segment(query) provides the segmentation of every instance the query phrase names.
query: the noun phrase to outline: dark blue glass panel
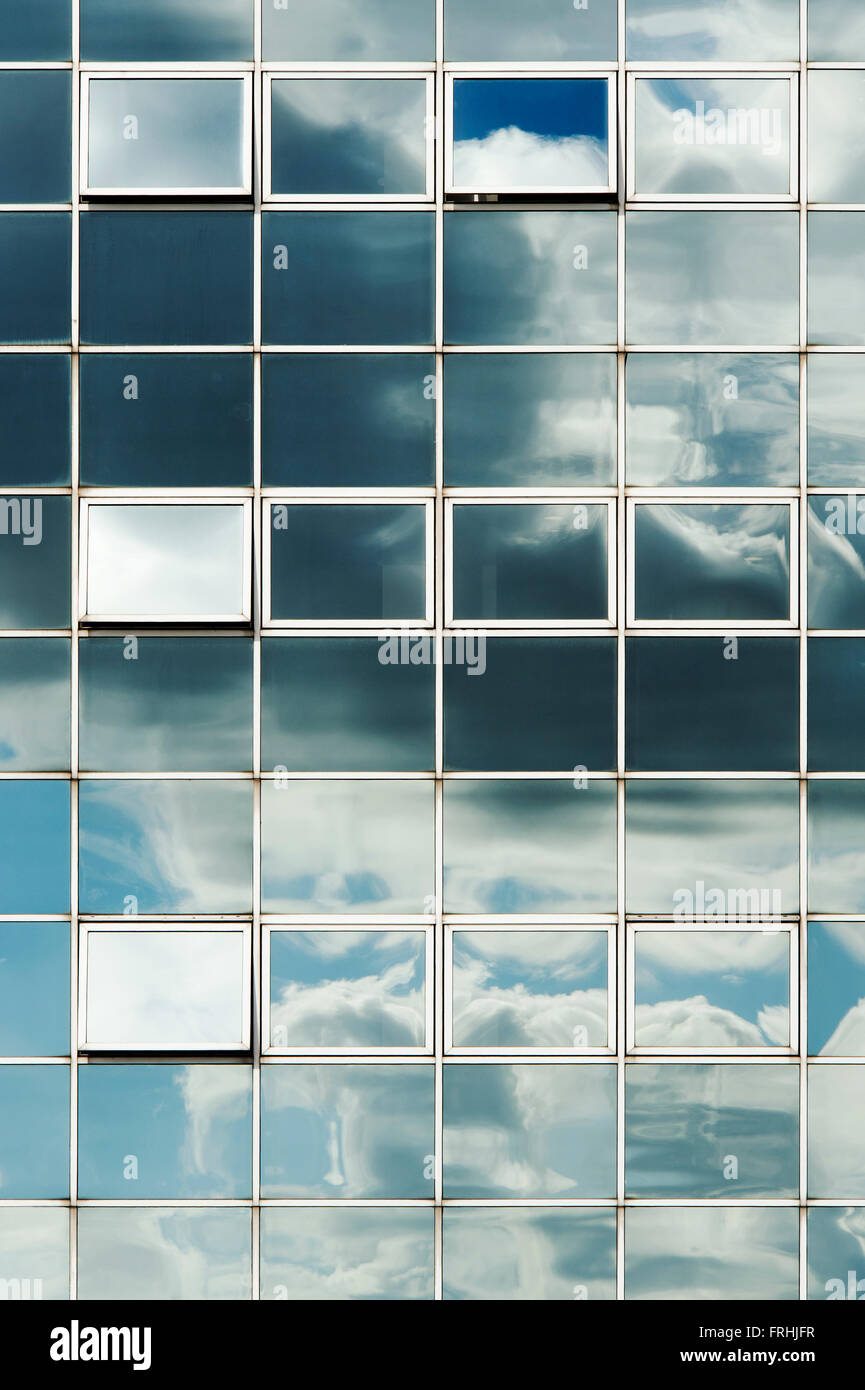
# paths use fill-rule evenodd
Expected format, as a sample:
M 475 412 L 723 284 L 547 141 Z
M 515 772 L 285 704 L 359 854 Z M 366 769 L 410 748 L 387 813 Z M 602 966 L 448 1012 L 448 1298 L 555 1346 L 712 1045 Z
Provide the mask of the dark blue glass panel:
M 5 212 L 0 215 L 0 342 L 11 344 L 56 344 L 69 342 L 71 326 L 70 291 L 71 259 L 71 214 L 62 212 Z
M 0 498 L 0 626 L 9 629 L 45 628 L 64 628 L 70 625 L 70 499 L 66 496 L 51 495 L 42 497 L 14 495 Z
M 58 486 L 68 484 L 70 477 L 71 428 L 70 424 L 71 358 L 64 354 L 0 354 L 0 484 Z
M 37 772 L 69 770 L 70 763 L 70 641 L 62 638 L 1 638 L 0 643 L 0 772 L 20 771 Z
M 0 60 L 7 62 L 27 61 L 54 62 L 71 59 L 72 17 L 72 0 L 4 0 L 2 20 L 0 27 Z
M 253 56 L 253 17 L 255 0 L 209 0 L 205 3 L 179 3 L 175 0 L 113 0 L 81 0 L 81 57 L 86 61 L 109 62 L 210 62 L 250 60 Z
M 865 730 L 862 725 L 861 713 L 865 699 L 865 638 L 810 638 L 808 644 L 808 766 L 810 771 L 865 771 Z
M 0 72 L 0 125 L 4 134 L 0 147 L 0 203 L 47 203 L 69 201 L 71 185 L 71 72 L 62 70 L 34 71 L 6 71 Z

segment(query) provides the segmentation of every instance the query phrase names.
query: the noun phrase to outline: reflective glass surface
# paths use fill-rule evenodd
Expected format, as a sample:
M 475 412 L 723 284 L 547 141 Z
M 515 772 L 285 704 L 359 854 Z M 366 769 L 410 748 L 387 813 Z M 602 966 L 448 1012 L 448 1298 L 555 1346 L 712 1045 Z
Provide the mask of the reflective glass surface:
M 8 1299 L 67 1299 L 69 1295 L 69 1225 L 68 1210 L 61 1207 L 9 1207 L 0 1209 L 0 1282 Z
M 828 61 L 838 59 L 845 61 L 865 61 L 865 17 L 856 0 L 820 0 L 808 7 L 808 56 L 810 61 Z
M 818 1198 L 862 1199 L 865 1195 L 865 1157 L 862 1150 L 860 1117 L 865 1099 L 865 1064 L 809 1065 L 808 1070 L 808 1196 Z
M 68 61 L 71 57 L 71 7 L 68 0 L 6 0 L 0 37 L 0 61 Z
M 70 414 L 71 381 L 70 358 L 59 354 L 1 354 L 0 362 L 0 484 L 54 486 L 68 484 L 70 476 L 71 421 Z
M 861 1300 L 865 1288 L 860 1271 L 865 1240 L 865 1209 L 849 1206 L 825 1208 L 810 1208 L 807 1217 L 808 1298 L 814 1300 Z
M 445 0 L 444 13 L 445 60 L 450 61 L 530 61 L 534 62 L 615 60 L 617 55 L 617 0 L 600 0 L 580 8 L 564 5 L 558 0 Z
M 680 1207 L 676 1208 L 631 1208 L 625 1215 L 626 1299 L 672 1301 L 795 1301 L 799 1299 L 798 1214 L 797 1209 L 730 1207 L 717 1209 Z
M 808 482 L 812 485 L 865 485 L 865 354 L 811 354 L 808 358 L 807 420 L 808 428 Z
M 627 58 L 631 61 L 666 61 L 797 62 L 799 55 L 799 0 L 718 0 L 709 7 L 696 0 L 627 0 Z
M 809 769 L 813 771 L 865 771 L 865 738 L 860 735 L 859 712 L 865 692 L 865 642 L 861 638 L 813 639 L 808 642 L 808 751 Z
M 17 203 L 46 203 L 67 201 L 70 197 L 71 131 L 71 75 L 67 70 L 23 71 L 5 70 L 0 73 L 0 121 L 3 131 L 3 141 L 0 147 L 0 202 Z
M 808 787 L 809 900 L 807 909 L 812 912 L 865 913 L 865 847 L 863 843 L 863 826 L 865 822 L 865 780 L 813 780 Z
M 66 628 L 70 622 L 70 501 L 68 497 L 19 494 L 0 498 L 0 627 L 8 629 L 46 628 Z
M 46 1199 L 67 1197 L 69 1190 L 69 1067 L 56 1065 L 13 1065 L 0 1066 L 0 1103 L 5 1118 L 0 1137 L 0 1199 Z
M 865 203 L 865 138 L 862 127 L 865 110 L 865 71 L 821 71 L 808 72 L 808 195 L 810 201 L 832 203 Z
M 261 1299 L 320 1301 L 395 1301 L 432 1299 L 434 1291 L 434 1218 L 432 1210 L 415 1207 L 264 1208 L 261 1223 Z
M 444 1300 L 522 1301 L 609 1300 L 615 1299 L 615 1214 L 611 1210 L 554 1207 L 510 1208 L 482 1207 L 448 1207 L 444 1217 L 443 1235 L 445 1270 Z
M 21 771 L 36 772 L 68 770 L 70 763 L 70 643 L 66 640 L 35 638 L 24 639 L 0 638 L 0 772 Z
M 865 1057 L 865 922 L 809 922 L 808 927 L 807 985 L 808 1019 L 808 1052 L 812 1055 L 835 1057 Z
M 4 922 L 0 923 L 0 1056 L 67 1056 L 70 1044 L 69 1013 L 70 932 L 68 924 L 60 922 Z
M 808 621 L 812 628 L 838 629 L 865 628 L 865 497 L 849 493 L 838 496 L 812 496 L 809 502 L 808 527 Z
M 827 345 L 865 345 L 865 289 L 859 274 L 862 240 L 865 233 L 865 213 L 848 211 L 837 212 L 813 211 L 808 213 L 808 338 L 811 343 Z
M 69 912 L 70 903 L 70 785 L 67 781 L 3 779 L 0 783 L 0 914 L 51 914 Z
M 167 1208 L 151 1207 L 142 1209 L 86 1208 L 80 1212 L 78 1226 L 79 1300 L 244 1300 L 250 1298 L 251 1215 L 249 1209 Z
M 362 7 L 339 0 L 318 0 L 314 7 L 289 3 L 285 0 L 263 0 L 263 55 L 266 61 L 361 62 L 410 62 L 431 61 L 435 55 L 435 0 L 368 0 Z
M 253 0 L 209 0 L 204 8 L 184 0 L 138 0 L 132 9 L 125 0 L 81 0 L 81 57 L 88 61 L 111 62 L 161 62 L 245 60 L 253 58 Z
M 70 338 L 71 216 L 66 212 L 1 212 L 0 217 L 0 342 L 10 344 L 53 344 L 68 343 Z

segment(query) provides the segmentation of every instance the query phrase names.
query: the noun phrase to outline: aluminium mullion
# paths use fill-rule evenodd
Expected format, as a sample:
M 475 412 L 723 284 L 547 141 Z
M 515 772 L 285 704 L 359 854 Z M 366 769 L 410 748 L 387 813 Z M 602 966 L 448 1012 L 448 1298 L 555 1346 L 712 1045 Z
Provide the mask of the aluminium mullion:
M 444 259 L 445 117 L 444 36 L 444 0 L 435 0 L 436 73 L 434 78 L 433 151 L 434 239 L 435 447 L 435 497 L 433 522 L 434 618 L 435 667 L 434 676 L 435 721 L 434 860 L 434 970 L 430 986 L 434 992 L 433 1046 L 434 1050 L 434 1276 L 433 1301 L 443 1301 L 444 1292 L 443 1244 L 444 1044 L 444 971 L 445 967 L 444 892 L 444 690 L 445 558 L 444 535 L 445 516 L 444 491 Z
M 616 924 L 611 943 L 615 948 L 616 1145 L 616 1213 L 615 1300 L 625 1300 L 625 1083 L 627 974 L 626 969 L 626 816 L 624 775 L 626 768 L 626 668 L 627 584 L 626 419 L 625 379 L 627 338 L 626 293 L 626 200 L 627 196 L 628 82 L 626 75 L 626 0 L 618 0 L 617 51 L 618 146 L 617 153 L 617 274 L 616 479 L 617 491 L 616 514 L 615 596 L 617 637 L 616 736 L 617 801 L 616 818 Z
M 807 1229 L 808 1165 L 807 970 L 808 851 L 807 806 L 808 743 L 807 732 L 808 708 L 808 495 L 807 400 L 808 291 L 807 259 L 808 243 L 808 137 L 807 22 L 808 0 L 800 0 L 800 78 L 798 134 L 799 142 L 799 324 L 800 338 L 799 441 L 800 491 L 799 514 L 799 668 L 800 768 L 799 831 L 799 918 L 797 931 L 798 957 L 799 1141 L 799 1300 L 807 1300 Z

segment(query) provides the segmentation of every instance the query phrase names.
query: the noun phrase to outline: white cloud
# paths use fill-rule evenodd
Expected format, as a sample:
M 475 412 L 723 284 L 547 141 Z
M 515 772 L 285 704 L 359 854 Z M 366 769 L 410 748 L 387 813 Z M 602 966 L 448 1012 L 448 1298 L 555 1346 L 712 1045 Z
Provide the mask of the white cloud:
M 515 189 L 606 187 L 609 182 L 606 143 L 590 136 L 549 137 L 511 126 L 496 130 L 481 139 L 458 140 L 454 142 L 454 185 L 460 187 L 491 191 Z

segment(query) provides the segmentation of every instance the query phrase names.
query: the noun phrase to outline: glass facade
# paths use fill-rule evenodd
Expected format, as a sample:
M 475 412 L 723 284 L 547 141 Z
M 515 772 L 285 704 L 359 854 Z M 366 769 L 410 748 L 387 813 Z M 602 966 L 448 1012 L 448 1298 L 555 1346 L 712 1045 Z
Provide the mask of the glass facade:
M 5 0 L 0 38 L 0 1296 L 93 1300 L 779 1300 L 855 1298 L 865 1235 L 865 767 L 865 291 L 865 26 L 859 0 L 719 0 L 710 7 L 659 0 L 213 0 Z

